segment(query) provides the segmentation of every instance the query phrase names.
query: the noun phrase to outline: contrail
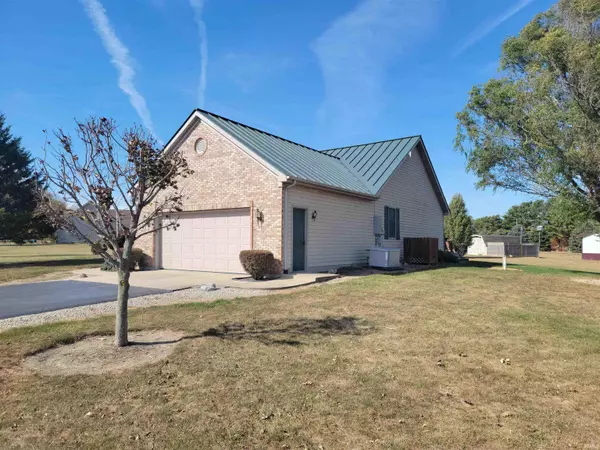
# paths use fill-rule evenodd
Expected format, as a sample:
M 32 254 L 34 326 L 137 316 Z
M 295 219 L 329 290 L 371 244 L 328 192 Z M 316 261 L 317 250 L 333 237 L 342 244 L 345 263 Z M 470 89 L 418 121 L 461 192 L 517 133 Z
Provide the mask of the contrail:
M 511 18 L 523 9 L 535 1 L 536 0 L 519 0 L 516 4 L 511 7 L 498 16 L 478 26 L 466 39 L 466 40 L 455 49 L 452 56 L 455 58 L 484 38 L 498 27 Z
M 205 2 L 204 0 L 189 0 L 190 4 L 194 11 L 194 18 L 198 28 L 198 35 L 200 42 L 201 71 L 198 89 L 198 105 L 200 108 L 204 108 L 205 98 L 205 94 L 207 83 L 208 57 L 208 42 L 206 25 L 203 19 L 203 13 Z
M 128 49 L 120 40 L 117 36 L 107 16 L 106 11 L 102 4 L 97 0 L 81 0 L 85 8 L 87 14 L 91 20 L 96 31 L 100 38 L 104 47 L 110 56 L 112 64 L 115 66 L 119 75 L 119 88 L 129 97 L 130 102 L 145 126 L 157 139 L 160 143 L 160 140 L 155 132 L 150 112 L 144 98 L 135 87 L 134 81 L 135 71 L 133 68 L 133 62 Z

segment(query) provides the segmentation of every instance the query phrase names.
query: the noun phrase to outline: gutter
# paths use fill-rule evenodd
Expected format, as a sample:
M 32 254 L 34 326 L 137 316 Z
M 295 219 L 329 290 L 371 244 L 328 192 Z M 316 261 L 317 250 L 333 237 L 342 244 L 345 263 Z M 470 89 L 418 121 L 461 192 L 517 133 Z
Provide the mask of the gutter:
M 330 185 L 316 182 L 296 177 L 288 177 L 283 181 L 293 181 L 295 186 L 296 182 L 300 185 L 313 188 L 327 191 L 361 198 L 371 200 L 377 200 L 379 196 L 372 194 L 363 193 L 347 189 L 334 187 Z
M 283 187 L 283 213 L 282 217 L 283 219 L 283 235 L 282 260 L 283 270 L 285 271 L 292 272 L 288 267 L 288 257 L 287 253 L 288 235 L 289 237 L 288 230 L 289 225 L 288 214 L 288 208 L 287 191 L 297 185 L 297 180 L 293 180 L 291 184 Z

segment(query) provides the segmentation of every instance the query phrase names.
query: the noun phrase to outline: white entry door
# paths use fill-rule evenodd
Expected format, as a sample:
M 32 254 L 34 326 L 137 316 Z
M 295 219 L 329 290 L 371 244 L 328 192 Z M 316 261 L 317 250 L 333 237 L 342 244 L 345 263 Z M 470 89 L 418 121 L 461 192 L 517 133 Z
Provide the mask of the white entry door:
M 251 245 L 250 220 L 249 209 L 239 209 L 237 210 L 221 210 L 182 214 L 178 219 L 179 226 L 174 230 L 162 229 L 162 267 L 166 269 L 181 269 L 222 272 L 240 273 L 244 272 L 239 260 L 240 251 L 250 249 Z

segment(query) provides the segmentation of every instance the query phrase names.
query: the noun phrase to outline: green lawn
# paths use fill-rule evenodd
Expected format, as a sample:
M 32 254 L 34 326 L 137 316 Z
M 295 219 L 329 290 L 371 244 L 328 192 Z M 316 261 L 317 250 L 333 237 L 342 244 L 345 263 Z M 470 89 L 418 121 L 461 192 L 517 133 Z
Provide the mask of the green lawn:
M 87 244 L 41 244 L 39 245 L 0 245 L 0 283 L 39 277 L 60 277 L 76 269 L 87 267 L 98 267 L 102 261 L 92 255 Z
M 111 333 L 113 317 L 12 330 L 0 335 L 0 448 L 157 448 L 265 449 L 536 448 L 594 448 L 598 445 L 600 422 L 600 285 L 577 283 L 571 277 L 464 266 L 396 276 L 379 275 L 266 297 L 133 310 L 130 327 L 137 330 L 165 329 L 180 330 L 187 335 L 167 360 L 122 373 L 97 376 L 41 376 L 30 373 L 20 365 L 27 354 L 94 334 Z

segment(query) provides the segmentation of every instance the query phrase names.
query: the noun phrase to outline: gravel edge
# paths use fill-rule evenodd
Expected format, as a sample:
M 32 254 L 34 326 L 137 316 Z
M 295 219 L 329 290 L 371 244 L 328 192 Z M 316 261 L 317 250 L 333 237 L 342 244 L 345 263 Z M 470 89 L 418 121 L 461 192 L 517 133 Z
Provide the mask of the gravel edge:
M 253 290 L 248 290 L 232 288 L 223 288 L 212 291 L 204 291 L 198 288 L 191 288 L 165 293 L 137 297 L 129 299 L 129 308 L 135 308 L 157 306 L 180 303 L 203 302 L 211 302 L 222 299 L 245 298 L 267 295 L 271 295 L 279 291 Z M 0 319 L 0 332 L 12 328 L 35 325 L 53 322 L 78 319 L 83 319 L 101 315 L 115 314 L 117 301 L 108 302 L 63 309 L 36 314 Z
M 200 302 L 211 302 L 223 299 L 246 298 L 287 293 L 351 280 L 351 277 L 331 280 L 326 282 L 282 290 L 262 290 L 231 288 L 221 288 L 211 291 L 203 291 L 199 287 L 174 291 L 165 293 L 129 298 L 129 308 L 138 308 L 176 304 Z M 116 301 L 75 307 L 29 315 L 0 319 L 0 332 L 13 328 L 29 326 L 61 321 L 84 319 L 97 316 L 114 314 L 116 310 Z

